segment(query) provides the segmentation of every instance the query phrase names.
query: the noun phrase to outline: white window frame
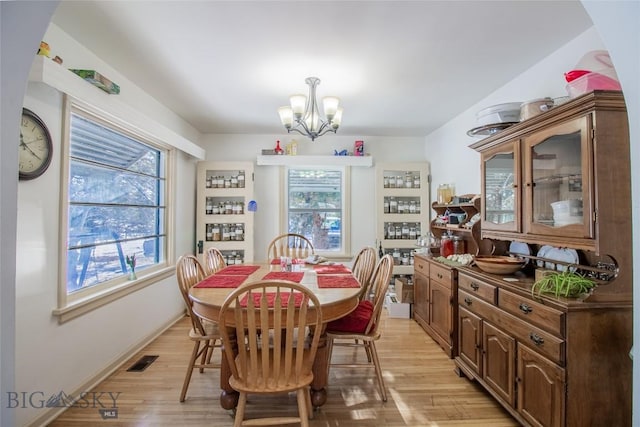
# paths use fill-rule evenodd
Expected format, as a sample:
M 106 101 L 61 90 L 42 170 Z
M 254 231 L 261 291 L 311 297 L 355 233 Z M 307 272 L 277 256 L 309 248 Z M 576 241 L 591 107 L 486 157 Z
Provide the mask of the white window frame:
M 69 96 L 65 96 L 63 111 L 62 166 L 60 207 L 60 232 L 58 290 L 58 306 L 52 313 L 57 316 L 60 323 L 68 321 L 174 274 L 175 242 L 175 215 L 173 198 L 175 181 L 174 176 L 176 169 L 176 149 L 136 127 L 129 124 L 124 120 L 113 116 Z M 164 152 L 165 156 L 165 208 L 164 227 L 166 234 L 164 241 L 164 261 L 136 272 L 137 280 L 130 280 L 125 273 L 120 277 L 69 294 L 67 288 L 67 247 L 69 199 L 70 139 L 70 124 L 72 112 L 80 115 L 139 140 Z
M 280 204 L 281 208 L 280 219 L 280 234 L 288 233 L 288 193 L 288 171 L 291 169 L 299 170 L 303 169 L 312 170 L 337 170 L 342 172 L 342 222 L 341 226 L 342 230 L 342 246 L 340 251 L 324 251 L 316 249 L 316 253 L 329 259 L 343 259 L 351 257 L 351 208 L 350 204 L 351 198 L 351 166 L 320 165 L 318 166 L 285 166 L 281 168 L 281 174 L 280 178 L 282 190 Z

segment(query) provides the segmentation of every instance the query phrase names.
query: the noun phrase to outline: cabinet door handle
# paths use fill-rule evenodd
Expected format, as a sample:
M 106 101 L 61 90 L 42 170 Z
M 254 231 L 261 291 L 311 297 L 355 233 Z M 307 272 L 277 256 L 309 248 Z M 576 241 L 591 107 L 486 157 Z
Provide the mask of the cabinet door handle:
M 524 303 L 520 303 L 519 308 L 524 314 L 527 314 L 533 311 L 533 310 L 531 307 Z
M 531 334 L 530 332 L 530 338 L 536 346 L 540 346 L 540 345 L 544 344 L 544 339 L 536 334 L 532 332 Z
M 438 272 L 437 276 L 440 280 L 441 279 L 443 278 L 442 274 L 439 274 Z
M 472 300 L 470 298 L 466 297 L 465 297 L 464 301 L 469 307 L 472 303 Z
M 477 283 L 473 282 L 470 285 L 470 286 L 474 291 L 478 291 L 479 287 L 480 287 Z

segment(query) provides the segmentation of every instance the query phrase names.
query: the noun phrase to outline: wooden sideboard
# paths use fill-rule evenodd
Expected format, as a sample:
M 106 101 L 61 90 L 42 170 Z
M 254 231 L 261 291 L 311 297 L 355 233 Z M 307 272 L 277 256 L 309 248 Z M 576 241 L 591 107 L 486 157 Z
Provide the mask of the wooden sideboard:
M 533 279 L 522 275 L 510 276 L 518 281 L 506 282 L 503 277 L 480 272 L 476 267 L 459 267 L 458 272 L 458 353 L 454 361 L 461 373 L 481 384 L 522 424 L 528 426 L 631 426 L 632 361 L 629 356 L 632 334 L 632 303 L 613 303 L 550 297 L 533 298 L 530 291 Z
M 442 348 L 449 357 L 453 358 L 456 353 L 457 343 L 457 304 L 455 304 L 457 292 L 457 270 L 434 260 L 426 255 L 414 255 L 414 297 L 413 316 L 416 321 Z

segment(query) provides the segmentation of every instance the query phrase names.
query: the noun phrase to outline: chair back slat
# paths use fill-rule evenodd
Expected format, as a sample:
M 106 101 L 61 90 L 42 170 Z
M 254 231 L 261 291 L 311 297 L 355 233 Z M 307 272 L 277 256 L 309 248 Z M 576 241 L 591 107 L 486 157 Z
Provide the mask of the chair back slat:
M 248 359 L 247 361 L 248 352 L 244 351 L 238 353 L 237 362 L 232 363 L 228 362 L 233 375 L 236 377 L 246 381 L 246 374 L 248 371 Z M 237 339 L 238 347 L 243 347 L 246 343 L 250 344 L 253 340 L 247 337 L 245 329 L 237 330 Z M 243 317 L 242 311 L 238 310 L 234 312 L 235 324 L 242 324 L 246 321 Z M 226 345 L 223 337 L 223 347 L 232 348 L 230 343 Z M 224 338 L 225 333 L 221 331 Z M 229 353 L 233 353 L 230 350 Z
M 311 241 L 301 234 L 289 233 L 278 236 L 272 240 L 268 247 L 268 252 L 267 256 L 268 260 L 278 259 L 282 256 L 294 258 L 306 258 L 311 255 L 315 254 L 315 250 Z
M 371 280 L 374 269 L 376 265 L 377 257 L 375 248 L 368 246 L 361 249 L 355 256 L 352 266 L 352 270 L 354 275 L 360 283 L 362 288 L 362 291 L 359 296 L 361 301 L 367 298 L 371 288 Z
M 223 343 L 226 348 L 231 348 L 231 339 L 227 327 L 232 326 L 237 338 L 238 352 L 236 358 L 231 351 L 225 352 L 233 377 L 253 388 L 268 390 L 275 390 L 287 384 L 295 384 L 304 375 L 309 375 L 319 340 L 319 334 L 314 334 L 310 337 L 305 336 L 308 325 L 322 325 L 322 315 L 318 300 L 308 288 L 293 282 L 268 280 L 263 280 L 246 284 L 232 292 L 225 301 L 220 312 L 220 327 Z M 234 325 L 228 325 L 228 311 L 233 311 Z
M 204 279 L 205 275 L 202 266 L 196 257 L 192 255 L 183 255 L 178 260 L 176 264 L 176 272 L 178 284 L 189 316 L 192 324 L 193 329 L 202 335 L 205 335 L 205 330 L 200 318 L 193 313 L 192 302 L 189 297 L 189 290 L 199 282 Z
M 392 275 L 394 261 L 392 255 L 388 254 L 382 257 L 378 262 L 372 277 L 372 284 L 374 293 L 373 300 L 373 313 L 369 321 L 365 330 L 365 334 L 375 333 L 380 325 L 380 320 L 382 309 L 384 305 L 384 301 Z
M 205 256 L 205 261 L 204 270 L 206 277 L 226 267 L 226 262 L 222 253 L 217 247 L 211 247 L 206 250 Z

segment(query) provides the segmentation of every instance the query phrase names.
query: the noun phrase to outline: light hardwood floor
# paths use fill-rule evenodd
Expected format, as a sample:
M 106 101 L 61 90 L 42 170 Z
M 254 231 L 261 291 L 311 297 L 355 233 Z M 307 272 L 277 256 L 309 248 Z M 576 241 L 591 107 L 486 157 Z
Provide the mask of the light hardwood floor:
M 381 402 L 372 369 L 335 368 L 330 373 L 327 404 L 314 412 L 314 419 L 309 423 L 313 427 L 383 426 L 387 427 L 410 426 L 456 426 L 495 427 L 518 426 L 517 422 L 478 385 L 455 375 L 453 361 L 447 358 L 438 345 L 411 319 L 388 318 L 385 311 L 382 337 L 378 343 L 378 349 L 388 393 L 388 402 Z M 185 403 L 179 403 L 179 396 L 192 346 L 187 337 L 189 324 L 186 317 L 177 323 L 98 386 L 93 391 L 120 393 L 116 400 L 118 418 L 103 420 L 97 408 L 77 407 L 70 408 L 53 422 L 49 427 L 104 426 L 116 427 L 133 426 L 217 426 L 233 426 L 232 412 L 224 410 L 219 406 L 219 370 L 194 371 Z M 295 393 L 288 396 L 249 396 L 246 418 L 268 413 L 294 415 L 296 410 Z M 347 361 L 357 357 L 364 360 L 365 355 L 362 349 L 334 348 L 334 360 Z M 127 372 L 128 368 L 143 355 L 159 355 L 158 359 L 142 372 Z M 107 398 L 102 398 L 103 403 L 112 402 Z

